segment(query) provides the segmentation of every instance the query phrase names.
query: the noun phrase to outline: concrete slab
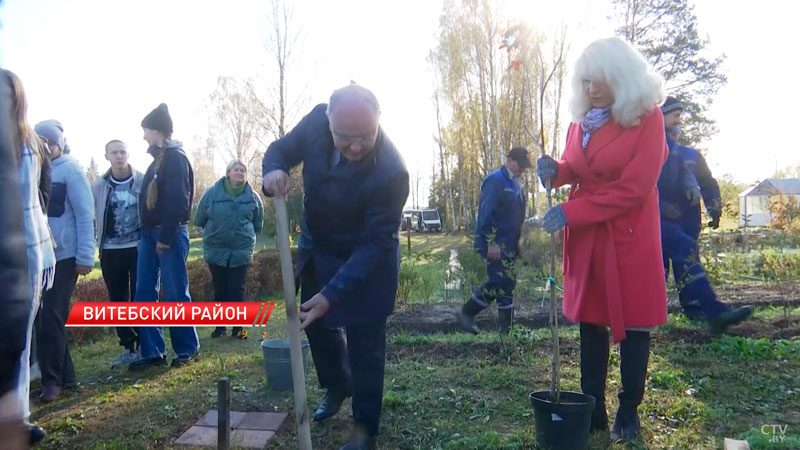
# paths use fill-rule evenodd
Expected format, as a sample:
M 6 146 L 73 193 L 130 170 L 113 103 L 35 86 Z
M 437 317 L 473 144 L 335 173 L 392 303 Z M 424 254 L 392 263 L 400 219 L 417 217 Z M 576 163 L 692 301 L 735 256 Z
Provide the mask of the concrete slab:
M 205 446 L 216 447 L 218 438 L 217 433 L 217 427 L 192 426 L 173 443 L 177 445 Z
M 263 430 L 278 431 L 280 427 L 289 414 L 285 413 L 263 412 L 248 412 L 235 428 L 239 429 L 258 430 Z
M 214 409 L 207 411 L 207 413 L 193 425 L 212 427 L 217 427 L 218 423 L 218 411 Z M 247 413 L 235 411 L 231 411 L 231 427 L 236 428 L 239 423 L 245 418 L 246 414 Z

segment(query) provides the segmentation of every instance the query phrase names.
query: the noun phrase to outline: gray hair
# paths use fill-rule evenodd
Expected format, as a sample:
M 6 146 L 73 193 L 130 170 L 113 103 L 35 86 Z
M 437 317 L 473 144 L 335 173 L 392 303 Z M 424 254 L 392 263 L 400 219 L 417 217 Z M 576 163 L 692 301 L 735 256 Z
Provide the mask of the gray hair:
M 373 108 L 376 114 L 380 113 L 380 109 L 378 101 L 373 92 L 366 88 L 353 82 L 350 84 L 334 91 L 331 96 L 327 106 L 327 115 L 330 116 L 336 108 L 343 101 L 361 100 Z
M 227 164 L 226 171 L 226 175 L 232 168 L 238 164 L 239 165 L 243 166 L 246 172 L 248 171 L 247 165 L 240 159 L 238 158 L 234 158 Z

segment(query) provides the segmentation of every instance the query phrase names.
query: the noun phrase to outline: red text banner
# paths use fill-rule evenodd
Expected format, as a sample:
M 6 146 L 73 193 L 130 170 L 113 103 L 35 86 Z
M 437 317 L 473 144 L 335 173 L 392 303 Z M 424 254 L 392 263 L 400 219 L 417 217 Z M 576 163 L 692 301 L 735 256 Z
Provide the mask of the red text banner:
M 83 327 L 100 326 L 265 326 L 275 304 L 275 302 L 232 302 L 228 303 L 212 302 L 171 303 L 165 302 L 132 302 L 128 303 L 106 302 L 75 302 L 65 326 Z

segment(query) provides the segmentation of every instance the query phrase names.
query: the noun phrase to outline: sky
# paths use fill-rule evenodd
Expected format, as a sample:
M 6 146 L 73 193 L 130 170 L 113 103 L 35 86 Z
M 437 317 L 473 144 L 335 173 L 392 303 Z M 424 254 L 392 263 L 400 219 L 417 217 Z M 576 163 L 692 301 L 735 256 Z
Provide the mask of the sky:
M 28 91 L 30 123 L 53 118 L 61 121 L 74 156 L 86 167 L 93 156 L 103 172 L 108 167 L 102 146 L 112 138 L 127 141 L 133 165 L 143 171 L 150 162 L 140 125 L 142 117 L 161 102 L 168 103 L 175 126 L 174 136 L 189 146 L 202 141 L 207 134 L 209 97 L 219 76 L 244 76 L 267 84 L 273 75 L 265 66 L 269 56 L 263 46 L 266 29 L 266 0 L 232 0 L 225 2 L 178 0 L 142 0 L 135 2 L 108 0 L 4 0 L 0 10 L 0 64 L 18 74 Z M 381 103 L 381 124 L 403 155 L 412 174 L 419 174 L 424 192 L 432 172 L 435 120 L 431 99 L 433 75 L 425 59 L 435 45 L 442 0 L 411 0 L 404 2 L 381 0 L 297 0 L 292 3 L 302 45 L 297 50 L 297 71 L 290 86 L 290 100 L 303 86 L 310 101 L 303 105 L 306 110 L 326 100 L 332 90 L 354 80 L 374 91 Z M 752 2 L 713 0 L 693 1 L 701 34 L 709 36 L 712 51 L 728 55 L 724 68 L 729 80 L 719 93 L 711 113 L 721 131 L 707 144 L 709 164 L 715 175 L 730 174 L 739 182 L 751 183 L 772 175 L 776 168 L 800 163 L 800 147 L 790 138 L 793 109 L 800 99 L 794 78 L 796 63 L 782 54 L 798 40 L 792 35 L 800 3 L 780 0 L 761 0 L 755 10 Z M 550 1 L 510 0 L 511 13 L 546 30 L 567 23 L 571 40 L 570 62 L 592 40 L 614 34 L 607 0 L 576 0 Z M 225 165 L 220 161 L 216 168 L 221 176 Z

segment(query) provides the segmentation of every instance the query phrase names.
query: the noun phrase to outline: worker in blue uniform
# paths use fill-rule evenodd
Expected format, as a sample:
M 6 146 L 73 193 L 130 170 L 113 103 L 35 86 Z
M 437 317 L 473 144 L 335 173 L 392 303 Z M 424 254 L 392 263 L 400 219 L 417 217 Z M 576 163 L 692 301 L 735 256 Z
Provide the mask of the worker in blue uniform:
M 698 183 L 707 214 L 711 219 L 707 225 L 715 230 L 719 227 L 722 210 L 721 195 L 718 183 L 713 176 L 703 155 L 697 149 L 677 144 L 678 135 L 684 108 L 683 104 L 673 97 L 668 97 L 661 109 L 663 114 L 668 143 L 677 149 L 685 164 Z M 698 239 L 701 228 L 701 208 L 699 202 L 686 200 L 681 204 L 682 216 L 681 223 L 683 228 L 694 240 Z
M 379 124 L 380 110 L 375 94 L 360 85 L 352 84 L 335 91 L 327 104 L 318 105 L 289 133 L 270 145 L 263 159 L 264 193 L 286 197 L 289 189 L 289 170 L 303 163 L 304 212 L 296 269 L 301 288 L 300 327 L 306 330 L 320 384 L 328 392 L 312 417 L 317 421 L 327 419 L 338 412 L 345 398 L 352 396 L 354 427 L 350 439 L 340 450 L 372 449 L 376 446 L 382 402 L 386 343 L 386 319 L 392 313 L 397 289 L 400 258 L 398 234 L 403 208 L 409 192 L 408 173 L 401 156 Z
M 531 167 L 527 149 L 520 147 L 514 147 L 508 153 L 505 164 L 484 178 L 480 193 L 480 205 L 474 239 L 474 248 L 486 260 L 488 280 L 475 290 L 472 296 L 463 306 L 459 314 L 459 324 L 465 331 L 475 334 L 481 332 L 475 323 L 475 316 L 493 301 L 497 300 L 498 320 L 501 332 L 507 332 L 511 328 L 513 320 L 513 292 L 516 282 L 513 266 L 519 251 L 519 241 L 522 225 L 525 217 L 526 197 L 521 178 L 525 170 Z
M 703 318 L 707 321 L 712 332 L 717 333 L 732 325 L 742 321 L 752 314 L 752 306 L 733 308 L 719 301 L 699 260 L 696 240 L 684 227 L 685 219 L 683 206 L 687 203 L 697 205 L 701 196 L 700 189 L 694 175 L 683 159 L 679 148 L 668 134 L 669 155 L 662 169 L 658 182 L 659 198 L 661 217 L 662 250 L 665 261 L 665 269 L 671 263 L 676 284 L 678 285 L 680 302 L 686 316 L 694 318 Z

